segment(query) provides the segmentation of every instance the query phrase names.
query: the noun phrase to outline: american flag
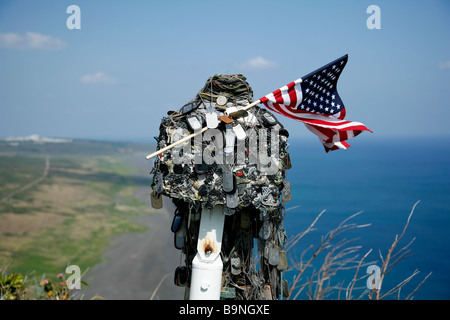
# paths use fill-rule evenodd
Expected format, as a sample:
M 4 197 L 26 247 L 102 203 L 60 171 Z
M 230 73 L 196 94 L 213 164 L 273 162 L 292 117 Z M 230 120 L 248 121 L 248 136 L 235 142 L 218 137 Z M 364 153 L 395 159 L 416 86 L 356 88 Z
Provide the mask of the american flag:
M 348 60 L 348 54 L 338 59 L 309 74 L 302 78 L 300 78 L 267 95 L 259 100 L 270 110 L 304 123 L 309 130 L 318 136 L 325 148 L 326 152 L 338 149 L 345 149 L 350 146 L 345 140 L 355 137 L 363 131 L 372 131 L 365 127 L 362 123 L 358 122 L 343 120 L 346 113 L 344 105 L 337 91 L 337 82 L 340 75 Z

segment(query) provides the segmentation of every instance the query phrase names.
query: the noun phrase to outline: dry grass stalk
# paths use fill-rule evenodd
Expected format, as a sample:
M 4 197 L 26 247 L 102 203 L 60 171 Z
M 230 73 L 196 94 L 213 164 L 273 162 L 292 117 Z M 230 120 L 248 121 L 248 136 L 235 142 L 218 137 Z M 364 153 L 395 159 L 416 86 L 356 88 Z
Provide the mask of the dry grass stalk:
M 364 262 L 373 250 L 371 249 L 360 258 L 358 252 L 362 247 L 350 244 L 353 240 L 344 239 L 334 243 L 337 237 L 350 230 L 369 226 L 370 224 L 360 225 L 348 222 L 363 212 L 359 212 L 347 218 L 334 229 L 321 238 L 320 245 L 316 248 L 312 245 L 302 252 L 300 258 L 292 260 L 292 267 L 298 272 L 293 279 L 289 291 L 291 299 L 297 299 L 305 289 L 309 299 L 324 299 L 331 290 L 338 290 L 338 298 L 342 297 L 340 292 L 345 291 L 345 299 L 349 300 L 366 298 L 376 300 L 388 298 L 396 294 L 399 300 L 401 291 L 420 271 L 416 270 L 410 275 L 391 289 L 382 293 L 382 286 L 386 276 L 400 261 L 409 256 L 411 251 L 410 246 L 414 242 L 414 238 L 404 246 L 397 250 L 400 242 L 403 238 L 409 225 L 413 213 L 419 201 L 417 201 L 412 208 L 401 234 L 396 236 L 385 257 L 379 252 L 382 265 L 380 269 L 379 289 L 367 289 L 368 285 L 364 282 L 364 286 L 356 287 L 358 282 L 367 278 L 370 274 L 359 275 L 361 268 L 376 263 L 376 261 Z M 318 220 L 326 211 L 322 211 L 306 230 L 289 239 L 286 245 L 286 251 L 295 250 L 295 246 L 301 239 L 312 231 Z M 354 276 L 345 288 L 343 282 L 332 286 L 331 281 L 338 271 L 355 269 Z M 313 263 L 322 252 L 327 252 L 319 268 L 312 270 L 308 278 L 304 277 L 306 270 L 312 267 Z M 405 299 L 412 299 L 413 295 L 432 273 L 430 272 L 423 280 Z M 364 290 L 358 297 L 354 296 L 355 290 Z M 309 258 L 305 259 L 308 253 L 312 254 Z
M 407 283 L 419 273 L 419 271 L 415 270 L 412 275 L 406 278 L 394 287 L 386 292 L 382 294 L 382 288 L 383 282 L 386 276 L 402 259 L 406 258 L 411 251 L 410 246 L 415 240 L 415 237 L 407 244 L 397 251 L 396 250 L 400 242 L 404 236 L 409 225 L 412 216 L 416 207 L 420 201 L 419 199 L 414 205 L 408 217 L 405 225 L 400 235 L 396 235 L 394 240 L 385 257 L 384 258 L 380 250 L 379 254 L 382 262 L 380 270 L 380 289 L 372 289 L 367 298 L 371 299 L 380 300 L 396 293 L 399 300 L 401 290 Z M 418 286 L 408 295 L 406 299 L 411 299 L 413 295 L 432 273 L 430 272 Z
M 321 238 L 321 242 L 316 250 L 313 245 L 303 251 L 299 260 L 293 264 L 293 268 L 297 270 L 298 274 L 294 278 L 290 290 L 290 296 L 296 300 L 305 288 L 310 288 L 307 294 L 310 299 L 324 299 L 327 293 L 334 289 L 341 290 L 342 285 L 333 287 L 330 286 L 330 280 L 338 271 L 355 268 L 361 265 L 360 261 L 356 260 L 360 246 L 348 246 L 348 244 L 355 240 L 348 240 L 344 239 L 335 244 L 331 244 L 335 239 L 343 233 L 353 229 L 366 227 L 371 224 L 360 225 L 348 222 L 363 212 L 358 212 L 343 221 L 334 229 Z M 328 251 L 319 270 L 314 270 L 309 280 L 304 283 L 300 283 L 305 272 L 319 255 L 326 250 Z M 307 234 L 314 230 L 314 226 L 325 211 L 322 211 L 305 231 L 291 238 L 286 245 L 286 251 L 292 249 L 297 242 Z M 308 251 L 312 251 L 311 257 L 304 263 L 304 256 Z

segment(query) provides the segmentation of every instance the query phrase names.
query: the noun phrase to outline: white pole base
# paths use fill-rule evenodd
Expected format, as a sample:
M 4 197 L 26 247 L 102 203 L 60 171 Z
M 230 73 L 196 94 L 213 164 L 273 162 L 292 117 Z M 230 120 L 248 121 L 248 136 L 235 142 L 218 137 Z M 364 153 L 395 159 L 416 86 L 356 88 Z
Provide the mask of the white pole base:
M 192 267 L 189 300 L 219 300 L 221 288 L 223 263 L 220 255 L 225 215 L 223 213 L 223 206 L 216 206 L 209 210 L 205 208 L 202 212 L 197 245 L 197 253 L 192 262 Z

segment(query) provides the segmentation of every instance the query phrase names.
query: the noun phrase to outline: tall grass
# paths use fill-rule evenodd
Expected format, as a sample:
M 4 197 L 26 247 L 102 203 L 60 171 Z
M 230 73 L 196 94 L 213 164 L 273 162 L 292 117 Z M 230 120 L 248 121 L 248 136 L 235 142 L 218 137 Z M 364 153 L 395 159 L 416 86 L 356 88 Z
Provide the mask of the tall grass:
M 415 288 L 406 294 L 402 291 L 409 282 L 420 273 L 417 269 L 410 275 L 406 275 L 392 287 L 385 287 L 386 279 L 397 264 L 411 253 L 411 246 L 415 238 L 403 245 L 401 243 L 404 238 L 412 216 L 416 207 L 420 201 L 414 204 L 401 234 L 395 236 L 394 240 L 386 253 L 379 251 L 379 260 L 367 261 L 372 249 L 362 254 L 360 251 L 362 247 L 354 243 L 358 239 L 344 239 L 344 235 L 351 230 L 366 228 L 371 224 L 360 225 L 350 221 L 363 212 L 357 213 L 342 221 L 337 227 L 321 237 L 320 243 L 316 246 L 311 245 L 298 256 L 293 252 L 296 244 L 300 242 L 305 236 L 315 230 L 315 225 L 325 211 L 321 212 L 306 230 L 290 238 L 286 245 L 286 250 L 289 254 L 292 262 L 292 269 L 295 273 L 290 284 L 289 292 L 291 299 L 297 299 L 302 296 L 312 300 L 321 300 L 329 298 L 332 294 L 337 299 L 353 300 L 358 299 L 380 300 L 385 299 L 400 299 L 402 292 L 405 300 L 413 299 L 415 293 L 431 274 L 427 274 Z M 334 282 L 338 274 L 346 272 L 348 281 Z M 367 274 L 367 266 L 376 266 L 373 272 Z M 377 267 L 377 263 L 381 263 L 381 267 Z

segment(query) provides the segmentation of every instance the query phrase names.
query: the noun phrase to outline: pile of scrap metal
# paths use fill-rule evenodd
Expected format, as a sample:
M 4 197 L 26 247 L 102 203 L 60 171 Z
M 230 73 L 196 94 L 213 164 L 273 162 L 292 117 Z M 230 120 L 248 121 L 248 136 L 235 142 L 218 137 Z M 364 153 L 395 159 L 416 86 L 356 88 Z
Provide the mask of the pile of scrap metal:
M 255 106 L 247 110 L 241 110 L 253 101 L 253 92 L 243 75 L 217 75 L 210 77 L 196 96 L 176 112 L 170 111 L 162 120 L 156 148 L 161 149 L 205 127 L 210 128 L 203 133 L 158 156 L 154 162 L 151 199 L 153 208 L 162 207 L 162 195 L 170 197 L 176 208 L 171 229 L 174 234 L 174 244 L 185 256 L 185 265 L 178 267 L 175 273 L 175 285 L 190 287 L 191 262 L 196 254 L 201 212 L 219 205 L 223 207 L 225 218 L 221 251 L 223 269 L 221 299 L 275 299 L 288 296 L 287 283 L 282 276 L 287 267 L 286 253 L 282 250 L 287 236 L 283 228 L 284 202 L 290 200 L 290 184 L 286 179 L 286 171 L 291 166 L 289 157 L 287 139 L 289 135 L 287 131 L 270 112 Z

